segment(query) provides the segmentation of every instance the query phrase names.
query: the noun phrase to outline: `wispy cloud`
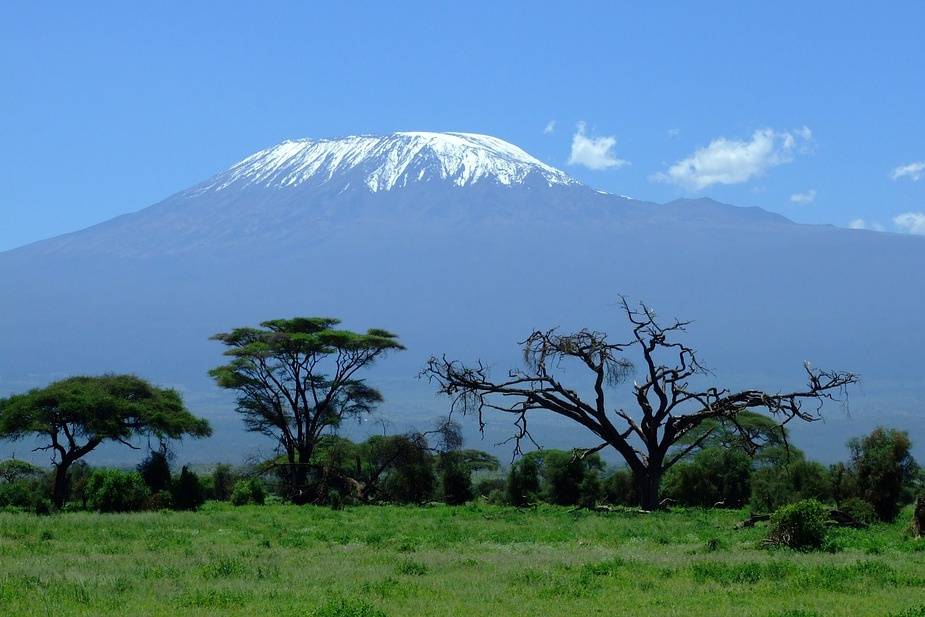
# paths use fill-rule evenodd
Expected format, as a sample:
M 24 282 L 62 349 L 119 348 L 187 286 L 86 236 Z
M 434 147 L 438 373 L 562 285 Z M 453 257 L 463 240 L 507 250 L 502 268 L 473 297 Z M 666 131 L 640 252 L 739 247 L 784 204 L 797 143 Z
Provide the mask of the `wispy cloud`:
M 557 124 L 556 120 L 550 120 L 546 125 L 543 131 L 544 134 L 550 134 L 554 132 Z
M 917 212 L 907 212 L 899 215 L 893 218 L 893 223 L 901 230 L 908 233 L 919 235 L 925 235 L 925 213 Z
M 738 184 L 763 175 L 768 169 L 792 161 L 797 152 L 808 150 L 812 139 L 812 132 L 807 126 L 797 130 L 780 132 L 768 128 L 756 130 L 749 140 L 738 140 L 721 137 L 714 140 L 708 145 L 672 165 L 665 171 L 651 176 L 651 180 L 676 184 L 690 190 L 701 190 L 716 184 Z
M 884 231 L 884 228 L 881 224 L 873 222 L 869 222 L 864 219 L 860 218 L 856 218 L 849 222 L 848 226 L 852 229 L 858 229 L 878 231 Z
M 925 172 L 925 161 L 919 161 L 903 165 L 897 167 L 891 171 L 890 176 L 893 180 L 898 180 L 907 176 L 911 181 L 916 182 L 922 177 Z
M 572 141 L 570 157 L 568 163 L 572 165 L 580 165 L 593 170 L 600 170 L 623 167 L 630 162 L 616 157 L 613 150 L 618 140 L 613 136 L 590 137 L 586 135 L 586 126 L 585 122 L 579 122 Z
M 810 204 L 814 202 L 817 194 L 815 189 L 811 189 L 807 191 L 795 193 L 790 196 L 790 202 L 802 205 L 806 205 Z
M 672 128 L 667 130 L 667 134 L 669 138 L 669 139 L 673 139 L 679 136 L 681 131 L 679 128 Z

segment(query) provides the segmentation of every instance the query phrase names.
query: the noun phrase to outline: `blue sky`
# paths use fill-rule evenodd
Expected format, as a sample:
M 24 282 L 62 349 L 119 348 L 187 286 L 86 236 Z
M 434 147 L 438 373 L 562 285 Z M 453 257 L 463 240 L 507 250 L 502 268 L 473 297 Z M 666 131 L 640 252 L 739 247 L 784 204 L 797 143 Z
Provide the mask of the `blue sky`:
M 0 250 L 72 230 L 147 206 L 224 168 L 256 150 L 288 138 L 415 130 L 483 132 L 505 139 L 597 188 L 655 201 L 704 195 L 739 205 L 760 206 L 803 222 L 846 225 L 857 219 L 888 230 L 925 233 L 925 162 L 925 3 L 760 2 L 512 4 L 508 2 L 339 4 L 326 8 L 317 3 L 92 3 L 11 2 L 0 5 Z

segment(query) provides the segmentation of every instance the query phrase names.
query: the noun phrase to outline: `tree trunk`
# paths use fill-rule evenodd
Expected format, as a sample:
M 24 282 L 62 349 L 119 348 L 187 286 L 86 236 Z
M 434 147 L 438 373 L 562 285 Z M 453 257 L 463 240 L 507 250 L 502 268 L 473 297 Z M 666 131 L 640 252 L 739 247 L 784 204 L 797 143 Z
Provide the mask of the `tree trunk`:
M 651 511 L 659 508 L 659 497 L 660 485 L 662 477 L 662 471 L 653 469 L 645 469 L 635 474 L 635 481 L 638 501 L 640 506 L 643 510 Z
M 313 501 L 316 497 L 314 491 L 310 490 L 308 478 L 309 480 L 310 463 L 312 452 L 311 448 L 295 447 L 289 451 L 288 487 L 289 499 L 294 503 L 301 505 Z
M 67 474 L 71 461 L 63 460 L 55 465 L 55 474 L 52 498 L 55 508 L 60 510 L 65 504 L 67 498 L 68 488 L 68 478 Z
M 925 497 L 920 496 L 916 499 L 913 514 L 913 519 L 912 523 L 913 533 L 916 538 L 920 538 L 925 536 Z

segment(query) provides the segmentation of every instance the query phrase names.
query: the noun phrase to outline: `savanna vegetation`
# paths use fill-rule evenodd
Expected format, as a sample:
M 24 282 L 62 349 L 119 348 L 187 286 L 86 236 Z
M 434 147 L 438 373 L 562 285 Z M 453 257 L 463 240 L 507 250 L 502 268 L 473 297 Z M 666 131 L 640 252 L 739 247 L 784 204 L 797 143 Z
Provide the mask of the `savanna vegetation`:
M 449 398 L 450 414 L 419 430 L 350 440 L 340 430 L 346 422 L 373 414 L 383 397 L 364 377 L 365 369 L 403 347 L 397 336 L 383 329 L 351 332 L 329 317 L 276 320 L 217 334 L 227 361 L 210 372 L 218 386 L 232 391 L 245 427 L 273 439 L 277 449 L 261 461 L 192 467 L 174 459 L 174 441 L 209 437 L 210 425 L 187 410 L 179 393 L 129 375 L 80 376 L 0 400 L 0 438 L 30 441 L 50 458 L 50 469 L 14 459 L 0 462 L 0 615 L 289 615 L 357 617 L 452 614 L 491 615 L 595 614 L 808 616 L 819 615 L 925 616 L 925 477 L 912 456 L 912 442 L 902 429 L 879 428 L 848 443 L 846 461 L 825 466 L 789 443 L 788 422 L 817 420 L 822 404 L 842 397 L 858 376 L 804 366 L 806 386 L 781 393 L 725 389 L 701 364 L 695 351 L 678 340 L 689 324 L 678 321 L 663 325 L 649 307 L 624 304 L 632 335 L 623 342 L 589 329 L 570 334 L 536 330 L 524 342 L 524 366 L 495 378 L 485 365 L 433 357 L 421 373 Z M 489 412 L 512 416 L 516 459 L 502 462 L 489 453 L 464 446 L 459 422 L 482 421 Z M 533 442 L 528 419 L 550 412 L 584 428 L 597 445 L 557 451 Z M 96 468 L 85 457 L 105 441 L 140 451 L 135 467 Z M 624 386 L 637 407 L 630 411 L 608 402 Z

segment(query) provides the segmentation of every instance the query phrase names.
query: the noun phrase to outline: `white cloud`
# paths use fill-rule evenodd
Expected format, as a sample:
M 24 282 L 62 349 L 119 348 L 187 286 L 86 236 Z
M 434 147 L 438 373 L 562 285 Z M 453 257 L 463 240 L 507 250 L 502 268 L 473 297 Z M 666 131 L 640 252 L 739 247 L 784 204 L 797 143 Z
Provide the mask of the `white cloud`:
M 770 168 L 792 161 L 796 152 L 808 150 L 812 134 L 810 128 L 804 127 L 795 131 L 778 132 L 768 128 L 756 130 L 750 140 L 734 140 L 721 137 L 714 140 L 707 146 L 699 149 L 688 157 L 671 165 L 667 171 L 655 174 L 650 178 L 655 181 L 672 183 L 691 190 L 701 190 L 715 184 L 738 184 L 762 175 Z
M 672 129 L 668 129 L 667 134 L 670 139 L 673 139 L 679 136 L 681 131 L 679 128 L 670 128 Z
M 925 172 L 925 161 L 919 161 L 897 167 L 890 173 L 890 177 L 894 180 L 896 180 L 907 177 L 914 182 L 916 182 L 922 177 Z
M 816 189 L 811 189 L 807 191 L 800 193 L 795 193 L 790 196 L 790 202 L 802 205 L 806 205 L 810 204 L 814 202 L 816 197 Z
M 852 229 L 870 230 L 877 231 L 884 231 L 884 227 L 880 224 L 875 222 L 868 222 L 864 219 L 860 218 L 856 218 L 849 222 L 848 226 Z
M 897 216 L 893 218 L 893 223 L 904 232 L 919 235 L 925 235 L 925 213 L 917 212 L 908 212 Z
M 599 170 L 623 167 L 630 162 L 618 158 L 612 153 L 617 141 L 614 136 L 590 137 L 585 135 L 586 127 L 585 122 L 579 122 L 572 143 L 570 157 L 568 163 L 572 165 L 580 165 L 593 170 Z
M 543 131 L 544 134 L 550 134 L 554 132 L 556 127 L 556 120 L 550 120 L 545 127 Z

